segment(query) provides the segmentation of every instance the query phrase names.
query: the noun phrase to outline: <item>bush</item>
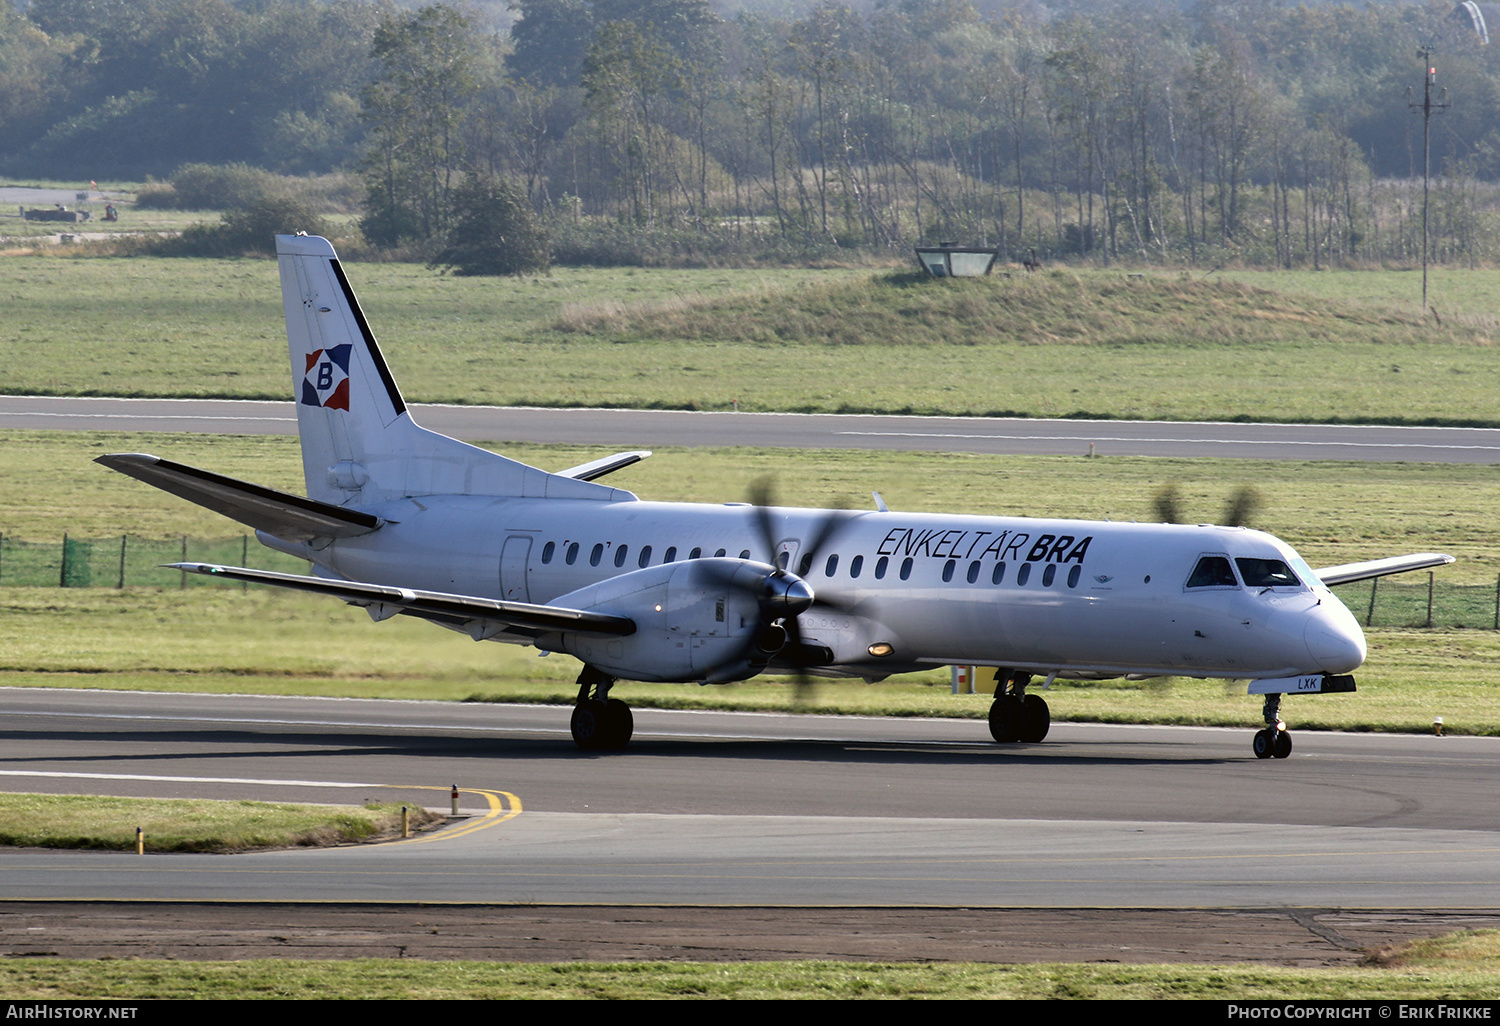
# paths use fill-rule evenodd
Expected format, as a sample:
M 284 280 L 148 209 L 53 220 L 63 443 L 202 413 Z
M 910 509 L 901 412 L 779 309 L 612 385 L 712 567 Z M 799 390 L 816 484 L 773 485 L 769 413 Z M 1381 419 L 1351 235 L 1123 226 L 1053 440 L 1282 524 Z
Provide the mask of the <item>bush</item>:
M 164 182 L 149 182 L 137 195 L 137 207 L 154 209 L 217 210 L 247 209 L 257 202 L 274 197 L 292 199 L 322 211 L 347 212 L 358 208 L 363 198 L 363 187 L 356 176 L 336 174 L 300 178 L 281 175 L 244 164 L 215 165 L 195 163 L 181 166 Z
M 315 235 L 330 235 L 333 227 L 300 201 L 282 197 L 262 197 L 239 209 L 226 212 L 218 225 L 194 225 L 176 238 L 162 240 L 151 249 L 156 255 L 218 257 L 257 254 L 275 255 L 275 235 L 303 231 Z
M 474 175 L 465 180 L 454 192 L 453 202 L 456 214 L 444 247 L 432 261 L 430 267 L 447 267 L 462 276 L 488 276 L 511 275 L 546 271 L 550 264 L 550 238 L 531 207 L 517 189 L 496 177 Z

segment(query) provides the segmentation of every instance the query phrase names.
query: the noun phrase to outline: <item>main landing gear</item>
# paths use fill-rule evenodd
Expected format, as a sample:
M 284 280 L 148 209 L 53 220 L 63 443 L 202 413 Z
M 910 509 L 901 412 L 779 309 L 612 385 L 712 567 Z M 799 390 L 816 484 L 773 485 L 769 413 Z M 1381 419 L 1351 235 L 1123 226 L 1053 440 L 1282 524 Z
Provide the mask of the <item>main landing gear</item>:
M 1279 710 L 1282 694 L 1266 694 L 1263 706 L 1263 717 L 1268 727 L 1255 733 L 1252 744 L 1253 752 L 1258 759 L 1276 758 L 1285 760 L 1292 752 L 1292 741 L 1279 715 Z
M 1023 742 L 1038 743 L 1044 739 L 1050 729 L 1050 710 L 1041 696 L 1025 694 L 1025 690 L 1032 678 L 1030 674 L 1003 669 L 996 669 L 996 682 L 995 697 L 989 712 L 989 728 L 995 741 L 1003 743 Z
M 573 738 L 578 747 L 588 751 L 617 750 L 625 748 L 633 734 L 633 717 L 629 706 L 622 700 L 609 698 L 608 694 L 616 679 L 586 664 L 578 677 L 579 692 L 571 720 L 571 730 Z

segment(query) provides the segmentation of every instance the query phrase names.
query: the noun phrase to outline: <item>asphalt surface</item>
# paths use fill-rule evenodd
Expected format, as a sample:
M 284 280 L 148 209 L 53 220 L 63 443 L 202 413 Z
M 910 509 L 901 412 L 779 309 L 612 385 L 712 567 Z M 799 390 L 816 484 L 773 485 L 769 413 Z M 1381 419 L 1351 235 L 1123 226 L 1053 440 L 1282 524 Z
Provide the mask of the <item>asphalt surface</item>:
M 7 849 L 0 859 L 0 951 L 50 932 L 46 950 L 85 951 L 111 922 L 121 945 L 138 941 L 140 910 L 97 916 L 94 905 L 32 906 L 31 901 L 131 901 L 181 904 L 155 927 L 200 950 L 270 950 L 268 936 L 323 936 L 329 918 L 385 907 L 384 924 L 338 949 L 366 955 L 429 922 L 422 906 L 484 906 L 445 921 L 492 922 L 491 936 L 542 940 L 481 946 L 473 957 L 557 957 L 568 936 L 591 935 L 567 957 L 903 957 L 1065 957 L 1206 960 L 1355 960 L 1365 948 L 1457 924 L 1500 924 L 1500 811 L 1493 793 L 1500 739 L 1301 733 L 1288 761 L 1255 761 L 1246 730 L 1056 724 L 1046 744 L 998 746 L 988 741 L 983 721 L 899 720 L 636 710 L 637 736 L 625 754 L 587 755 L 572 747 L 565 708 L 19 689 L 0 689 L 0 785 L 8 790 L 338 802 L 398 800 L 447 810 L 450 786 L 461 788 L 461 816 L 451 827 L 404 843 L 203 857 Z M 1022 909 L 1043 934 L 1026 956 L 1022 934 L 993 909 Z M 260 902 L 301 912 L 235 912 L 236 929 L 210 911 L 220 903 Z M 982 924 L 972 955 L 955 954 Z
M 672 446 L 819 448 L 1012 454 L 1097 455 L 1467 463 L 1500 463 L 1500 429 L 1008 419 L 481 407 L 413 404 L 413 416 L 425 427 L 469 441 L 583 444 L 628 448 Z M 34 397 L 0 396 L 0 428 L 295 435 L 295 414 L 292 402 Z
M 1044 746 L 991 745 L 982 723 L 637 712 L 637 739 L 624 755 L 588 756 L 572 748 L 564 709 L 18 690 L 0 691 L 0 787 L 13 790 L 329 801 L 401 800 L 445 808 L 449 785 L 459 783 L 463 814 L 446 830 L 407 843 L 327 850 L 211 856 L 151 856 L 24 850 L 0 851 L 0 953 L 74 956 L 495 958 L 508 960 L 805 958 L 1353 964 L 1416 936 L 1500 925 L 1500 812 L 1491 794 L 1500 741 L 1300 734 L 1291 760 L 1256 762 L 1245 731 L 1057 725 Z M 415 407 L 423 425 L 469 440 L 577 443 L 607 446 L 733 445 L 1032 453 L 1492 463 L 1500 453 L 1500 431 L 1456 429 L 1140 423 Z M 291 403 L 0 397 L 0 428 L 292 434 Z

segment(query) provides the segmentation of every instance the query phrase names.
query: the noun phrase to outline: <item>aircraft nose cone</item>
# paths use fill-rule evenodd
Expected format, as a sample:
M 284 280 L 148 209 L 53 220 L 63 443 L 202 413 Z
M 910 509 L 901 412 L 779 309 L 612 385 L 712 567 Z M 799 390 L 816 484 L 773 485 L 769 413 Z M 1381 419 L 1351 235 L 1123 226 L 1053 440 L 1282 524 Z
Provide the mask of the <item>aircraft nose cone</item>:
M 1363 663 L 1367 653 L 1365 638 L 1357 622 L 1346 611 L 1341 617 L 1318 617 L 1309 621 L 1305 633 L 1305 639 L 1309 653 L 1317 665 L 1326 672 L 1338 674 L 1351 672 Z

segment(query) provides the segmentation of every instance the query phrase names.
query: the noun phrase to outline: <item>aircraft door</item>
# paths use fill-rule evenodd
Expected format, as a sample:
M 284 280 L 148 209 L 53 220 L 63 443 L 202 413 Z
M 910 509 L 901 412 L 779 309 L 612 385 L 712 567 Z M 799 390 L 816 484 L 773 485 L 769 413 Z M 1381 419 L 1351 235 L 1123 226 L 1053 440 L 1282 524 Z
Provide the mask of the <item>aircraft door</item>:
M 800 539 L 794 538 L 787 538 L 779 541 L 776 546 L 772 561 L 773 565 L 783 569 L 788 569 L 795 572 L 797 555 L 800 547 Z
M 502 599 L 509 601 L 530 602 L 527 567 L 532 541 L 530 535 L 512 535 L 506 538 L 502 551 L 500 567 L 500 582 Z

